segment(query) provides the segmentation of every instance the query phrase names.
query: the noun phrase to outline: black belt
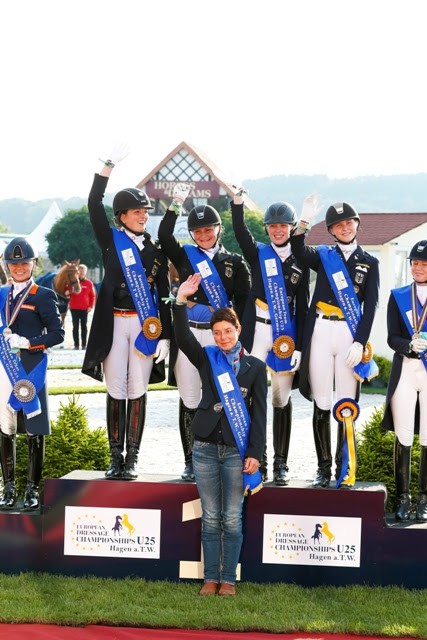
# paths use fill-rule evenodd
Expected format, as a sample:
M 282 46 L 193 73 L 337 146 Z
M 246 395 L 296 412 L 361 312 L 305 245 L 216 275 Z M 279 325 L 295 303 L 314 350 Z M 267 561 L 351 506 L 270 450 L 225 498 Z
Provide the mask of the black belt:
M 198 329 L 210 329 L 211 327 L 209 322 L 198 322 L 191 320 L 189 320 L 189 326 Z
M 327 316 L 329 315 L 327 315 L 316 313 L 316 317 L 327 320 L 334 321 L 345 321 L 347 320 L 343 317 L 339 317 L 338 315 L 334 314 Z
M 259 322 L 269 325 L 271 325 L 271 319 L 267 318 L 263 318 L 263 317 L 256 316 L 256 321 Z

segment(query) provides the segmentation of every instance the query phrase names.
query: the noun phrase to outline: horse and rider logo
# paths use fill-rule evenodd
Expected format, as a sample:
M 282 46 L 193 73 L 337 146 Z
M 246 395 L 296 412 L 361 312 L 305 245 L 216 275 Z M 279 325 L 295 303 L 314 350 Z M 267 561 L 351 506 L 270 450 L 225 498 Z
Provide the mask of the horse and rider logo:
M 323 524 L 319 523 L 315 525 L 315 529 L 314 533 L 311 537 L 314 543 L 318 542 L 320 545 L 321 539 L 324 535 L 327 539 L 328 544 L 332 544 L 335 540 L 335 536 L 329 529 L 328 522 L 323 522 Z
M 115 519 L 115 523 L 112 529 L 115 535 L 119 535 L 124 526 L 127 529 L 128 535 L 133 535 L 137 529 L 131 523 L 128 518 L 128 516 L 126 513 L 122 515 L 117 515 Z

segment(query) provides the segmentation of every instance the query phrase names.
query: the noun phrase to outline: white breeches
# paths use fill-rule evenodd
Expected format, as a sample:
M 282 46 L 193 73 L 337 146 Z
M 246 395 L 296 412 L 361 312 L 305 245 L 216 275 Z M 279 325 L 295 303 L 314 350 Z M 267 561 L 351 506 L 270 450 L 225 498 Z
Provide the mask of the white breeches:
M 103 363 L 103 368 L 105 376 L 107 391 L 114 399 L 137 399 L 146 393 L 154 359 L 144 357 L 135 350 L 134 343 L 141 330 L 141 325 L 138 316 L 126 317 L 115 316 L 112 347 Z
M 271 378 L 271 386 L 272 406 L 281 408 L 286 406 L 289 401 L 291 393 L 294 374 L 279 374 L 269 370 Z M 273 335 L 272 326 L 261 322 L 256 322 L 255 327 L 254 340 L 251 355 L 256 357 L 265 362 L 268 354 L 271 350 L 273 345 Z M 259 314 L 259 307 L 256 312 Z
M 181 350 L 178 350 L 177 358 L 174 369 L 179 395 L 187 409 L 194 409 L 198 407 L 201 399 L 201 380 L 198 371 Z M 190 326 L 191 331 L 199 343 L 202 347 L 215 344 L 211 329 L 198 329 Z
M 404 446 L 412 446 L 413 442 L 416 404 L 418 398 L 420 407 L 420 425 L 419 438 L 421 446 L 427 446 L 427 372 L 423 363 L 418 359 L 403 357 L 401 373 L 398 384 L 391 400 L 391 408 L 393 416 L 394 425 L 394 429 L 400 443 Z
M 317 317 L 315 324 L 311 342 L 309 369 L 310 382 L 313 398 L 319 408 L 323 410 L 331 409 L 333 402 L 333 392 L 335 386 L 335 395 L 337 400 L 347 397 L 354 399 L 357 391 L 357 382 L 352 369 L 346 365 L 345 360 L 347 352 L 353 341 L 351 333 L 345 321 L 332 321 Z

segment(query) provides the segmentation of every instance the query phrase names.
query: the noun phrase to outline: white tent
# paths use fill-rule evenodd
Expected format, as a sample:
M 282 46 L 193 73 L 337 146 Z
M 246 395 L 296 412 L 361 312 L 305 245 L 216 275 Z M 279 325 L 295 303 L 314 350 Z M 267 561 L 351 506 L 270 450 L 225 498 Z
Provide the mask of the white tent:
M 50 230 L 55 222 L 62 217 L 62 213 L 55 200 L 51 205 L 47 212 L 35 229 L 27 236 L 28 241 L 38 249 L 39 255 L 47 255 L 47 250 L 48 244 L 46 240 L 46 235 Z

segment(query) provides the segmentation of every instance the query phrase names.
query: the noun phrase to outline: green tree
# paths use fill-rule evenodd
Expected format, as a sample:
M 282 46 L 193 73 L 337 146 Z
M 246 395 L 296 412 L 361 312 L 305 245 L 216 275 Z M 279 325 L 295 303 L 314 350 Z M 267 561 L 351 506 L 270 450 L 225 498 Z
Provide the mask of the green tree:
M 78 258 L 90 268 L 95 268 L 102 265 L 102 255 L 96 240 L 89 218 L 87 206 L 83 206 L 80 210 L 68 210 L 65 215 L 54 224 L 46 237 L 48 244 L 48 254 L 49 258 L 54 265 L 61 265 L 65 259 L 69 261 Z M 107 215 L 112 225 L 112 211 L 111 207 L 106 207 Z
M 248 227 L 256 241 L 264 242 L 269 241 L 264 229 L 263 216 L 260 212 L 250 211 L 245 211 L 245 220 Z M 227 250 L 232 252 L 241 253 L 241 251 L 235 236 L 232 225 L 232 217 L 230 211 L 226 211 L 221 214 L 222 223 L 224 228 L 224 232 L 221 240 Z

